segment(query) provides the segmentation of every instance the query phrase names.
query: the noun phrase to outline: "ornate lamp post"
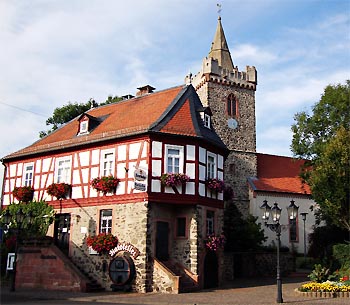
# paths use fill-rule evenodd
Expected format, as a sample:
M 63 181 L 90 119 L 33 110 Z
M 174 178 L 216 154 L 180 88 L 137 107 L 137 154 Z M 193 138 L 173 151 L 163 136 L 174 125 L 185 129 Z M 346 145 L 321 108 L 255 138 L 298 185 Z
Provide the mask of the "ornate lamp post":
M 300 213 L 301 217 L 302 215 L 303 225 L 304 241 L 304 260 L 306 260 L 306 232 L 305 228 L 306 216 L 308 213 L 306 212 Z
M 263 204 L 260 208 L 262 213 L 262 218 L 265 222 L 265 226 L 272 230 L 272 231 L 276 233 L 277 245 L 277 272 L 276 276 L 277 286 L 277 303 L 283 303 L 282 290 L 282 281 L 280 273 L 280 244 L 281 226 L 279 222 L 281 214 L 282 209 L 279 207 L 277 201 L 272 208 L 268 205 L 267 200 L 263 200 Z M 295 219 L 299 208 L 295 205 L 293 199 L 290 204 L 287 208 L 288 215 L 290 219 Z M 270 217 L 270 213 L 272 217 L 273 223 L 267 223 Z
M 15 250 L 14 260 L 13 267 L 13 273 L 10 291 L 15 291 L 16 269 L 16 265 L 18 246 L 19 242 L 20 234 L 24 220 L 25 218 L 27 221 L 28 225 L 31 225 L 34 219 L 34 215 L 33 217 L 31 210 L 28 214 L 26 214 L 21 210 L 23 209 L 19 209 L 16 215 L 11 215 L 8 209 L 7 209 L 3 216 L 4 222 L 8 228 L 14 219 L 16 223 L 16 227 L 17 228 L 13 229 L 15 234 L 16 239 Z

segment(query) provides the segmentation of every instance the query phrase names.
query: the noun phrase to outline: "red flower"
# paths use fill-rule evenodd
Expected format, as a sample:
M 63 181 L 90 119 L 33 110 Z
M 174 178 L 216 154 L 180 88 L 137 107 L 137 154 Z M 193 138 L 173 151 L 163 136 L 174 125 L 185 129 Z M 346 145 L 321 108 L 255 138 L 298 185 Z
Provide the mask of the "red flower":
M 54 183 L 50 185 L 46 188 L 48 194 L 57 198 L 58 199 L 65 199 L 71 190 L 71 186 L 70 184 L 62 183 Z
M 101 233 L 99 234 L 91 237 L 87 237 L 86 242 L 88 246 L 99 253 L 106 253 L 110 251 L 112 249 L 117 246 L 118 242 L 118 238 L 110 233 Z
M 34 193 L 34 189 L 30 186 L 26 186 L 22 187 L 15 187 L 13 190 L 13 194 L 16 199 L 21 202 L 28 202 L 32 200 L 33 198 Z
M 114 193 L 117 186 L 119 182 L 119 179 L 114 177 L 110 175 L 111 176 L 104 176 L 100 178 L 95 178 L 91 181 L 91 185 L 96 191 L 101 192 L 105 195 L 107 194 L 105 193 Z

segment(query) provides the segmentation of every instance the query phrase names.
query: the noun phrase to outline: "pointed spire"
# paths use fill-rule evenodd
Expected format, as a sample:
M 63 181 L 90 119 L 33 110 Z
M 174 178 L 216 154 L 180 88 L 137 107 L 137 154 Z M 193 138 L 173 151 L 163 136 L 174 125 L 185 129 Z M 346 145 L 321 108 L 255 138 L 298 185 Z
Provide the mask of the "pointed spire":
M 219 15 L 218 19 L 218 23 L 216 31 L 209 54 L 209 58 L 212 58 L 218 60 L 218 63 L 221 67 L 226 69 L 232 72 L 234 68 L 231 56 L 228 47 L 222 26 L 221 22 L 221 18 Z

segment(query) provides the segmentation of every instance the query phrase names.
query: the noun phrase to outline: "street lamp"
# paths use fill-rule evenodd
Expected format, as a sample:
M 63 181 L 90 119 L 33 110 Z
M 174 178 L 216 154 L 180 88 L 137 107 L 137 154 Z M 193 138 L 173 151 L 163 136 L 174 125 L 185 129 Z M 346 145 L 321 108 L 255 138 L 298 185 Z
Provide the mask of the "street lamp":
M 276 276 L 277 286 L 277 303 L 283 303 L 282 292 L 282 282 L 280 274 L 280 244 L 281 226 L 279 222 L 281 214 L 282 209 L 279 207 L 277 201 L 272 208 L 268 205 L 267 200 L 264 200 L 262 206 L 260 207 L 262 215 L 262 219 L 265 221 L 265 226 L 272 230 L 272 231 L 276 233 L 277 245 L 277 272 Z M 290 219 L 295 219 L 299 208 L 295 205 L 293 199 L 290 204 L 287 208 L 288 215 Z M 272 217 L 273 223 L 267 223 L 270 217 L 270 213 Z
M 31 211 L 30 211 L 26 214 L 21 210 L 23 209 L 19 209 L 15 215 L 11 215 L 9 209 L 7 209 L 3 215 L 4 223 L 8 228 L 13 221 L 14 219 L 16 222 L 16 228 L 14 229 L 13 230 L 15 234 L 16 240 L 14 257 L 13 268 L 13 273 L 10 291 L 15 291 L 16 269 L 16 264 L 18 247 L 20 235 L 20 231 L 21 231 L 24 220 L 28 220 L 26 221 L 29 226 L 31 225 L 34 219 L 34 217 Z
M 304 260 L 306 260 L 306 232 L 305 228 L 306 216 L 308 213 L 306 212 L 300 213 L 301 217 L 302 215 L 303 224 L 304 240 Z

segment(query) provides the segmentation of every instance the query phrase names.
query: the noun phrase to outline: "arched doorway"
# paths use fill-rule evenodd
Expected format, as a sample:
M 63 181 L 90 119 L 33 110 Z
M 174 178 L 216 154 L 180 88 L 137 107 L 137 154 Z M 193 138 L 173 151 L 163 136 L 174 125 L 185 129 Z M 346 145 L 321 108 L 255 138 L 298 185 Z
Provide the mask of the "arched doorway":
M 204 262 L 204 288 L 213 288 L 218 286 L 218 259 L 216 254 L 215 251 L 208 251 L 205 257 Z

